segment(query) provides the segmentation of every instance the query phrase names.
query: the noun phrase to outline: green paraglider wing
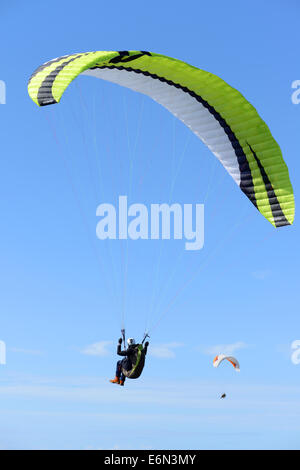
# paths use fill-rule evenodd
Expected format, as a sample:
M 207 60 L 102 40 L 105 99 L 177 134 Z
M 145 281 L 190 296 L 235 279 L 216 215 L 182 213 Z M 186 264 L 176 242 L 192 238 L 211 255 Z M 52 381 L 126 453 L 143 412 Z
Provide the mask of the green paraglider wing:
M 199 69 L 179 60 L 158 54 L 142 51 L 97 51 L 69 55 L 52 60 L 39 67 L 30 78 L 28 88 L 30 97 L 40 106 L 58 103 L 69 84 L 80 74 L 89 75 L 115 83 L 147 95 L 162 105 L 187 125 L 209 148 L 220 161 L 242 190 L 255 206 L 275 227 L 293 224 L 295 208 L 293 191 L 288 172 L 279 146 L 272 136 L 268 127 L 258 114 L 255 108 L 244 98 L 242 94 L 215 75 Z

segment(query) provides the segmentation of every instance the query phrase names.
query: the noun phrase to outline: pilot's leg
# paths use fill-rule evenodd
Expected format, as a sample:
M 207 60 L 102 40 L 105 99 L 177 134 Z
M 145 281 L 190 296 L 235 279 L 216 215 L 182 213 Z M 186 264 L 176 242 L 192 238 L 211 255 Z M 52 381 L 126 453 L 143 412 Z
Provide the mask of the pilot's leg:
M 119 384 L 120 382 L 120 378 L 121 374 L 124 375 L 122 374 L 121 363 L 123 361 L 118 361 L 117 363 L 116 370 L 116 374 L 114 379 L 110 380 L 111 383 L 114 383 Z

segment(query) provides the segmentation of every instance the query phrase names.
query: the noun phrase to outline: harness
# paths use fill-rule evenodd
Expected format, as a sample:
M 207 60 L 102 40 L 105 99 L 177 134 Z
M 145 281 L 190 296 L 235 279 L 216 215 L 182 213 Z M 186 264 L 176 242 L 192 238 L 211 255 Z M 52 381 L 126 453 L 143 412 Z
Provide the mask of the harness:
M 150 336 L 146 333 L 143 339 L 141 344 L 136 345 L 135 349 L 134 347 L 134 352 L 131 357 L 132 367 L 130 370 L 125 370 L 122 366 L 122 373 L 123 373 L 125 377 L 133 379 L 139 378 L 143 370 L 145 363 L 145 354 L 143 345 L 146 339 L 146 338 Z M 124 344 L 125 346 L 125 331 L 123 328 L 121 331 L 122 333 Z

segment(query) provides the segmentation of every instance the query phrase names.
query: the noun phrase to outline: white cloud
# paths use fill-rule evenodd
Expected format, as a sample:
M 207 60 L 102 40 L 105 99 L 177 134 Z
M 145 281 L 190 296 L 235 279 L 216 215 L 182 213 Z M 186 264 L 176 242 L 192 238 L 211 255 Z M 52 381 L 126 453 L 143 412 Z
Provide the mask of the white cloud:
M 220 344 L 208 347 L 203 350 L 204 353 L 208 355 L 214 355 L 214 356 L 221 353 L 228 355 L 232 355 L 234 352 L 248 347 L 248 345 L 242 341 L 238 341 L 238 342 L 230 344 Z
M 169 444 L 176 448 L 186 448 L 233 449 L 299 448 L 300 417 L 299 386 L 284 385 L 279 381 L 266 383 L 246 383 L 234 382 L 231 376 L 225 384 L 224 379 L 203 381 L 196 377 L 187 380 L 180 377 L 154 380 L 145 376 L 140 379 L 126 382 L 125 388 L 110 385 L 107 377 L 56 376 L 51 377 L 15 376 L 0 374 L 1 419 L 0 426 L 1 447 L 17 449 L 21 448 L 50 449 L 80 448 L 101 449 L 148 449 L 150 444 L 153 449 L 168 448 Z M 116 423 L 130 423 L 130 433 L 121 433 L 116 439 Z M 226 400 L 220 400 L 220 395 L 225 391 L 227 396 Z M 18 407 L 10 405 L 18 403 Z
M 211 408 L 216 413 L 224 406 L 219 394 L 225 390 L 227 394 L 226 406 L 228 410 L 267 408 L 277 413 L 280 405 L 283 411 L 289 409 L 292 417 L 297 413 L 297 425 L 299 429 L 300 406 L 298 398 L 300 391 L 300 387 L 278 384 L 237 384 L 214 381 L 209 382 L 182 380 L 155 381 L 149 380 L 127 382 L 125 388 L 113 386 L 109 383 L 107 378 L 81 377 L 37 377 L 29 376 L 28 379 L 22 376 L 13 381 L 9 375 L 6 379 L 0 380 L 0 396 L 3 403 L 6 397 L 18 397 L 49 400 L 51 404 L 55 400 L 61 403 L 76 403 L 76 410 L 77 415 L 96 416 L 100 418 L 107 416 L 113 424 L 120 416 L 119 403 L 122 396 L 122 403 L 130 406 L 123 409 L 122 414 L 124 422 L 131 419 L 133 415 L 140 421 L 151 420 L 157 417 L 160 421 L 165 410 L 180 406 L 182 418 L 188 420 L 193 419 L 193 413 L 187 415 L 186 410 L 205 409 Z M 36 413 L 46 416 L 71 416 L 75 411 L 75 409 L 55 412 L 51 409 L 42 411 L 37 409 Z M 97 412 L 84 406 L 91 403 L 101 405 Z M 148 405 L 153 405 L 157 408 L 155 413 L 148 411 Z M 215 414 L 216 420 L 222 419 L 221 415 Z M 84 404 L 83 408 L 77 406 L 79 403 Z M 133 414 L 131 405 L 136 410 Z M 32 413 L 24 409 L 24 413 Z M 160 405 L 163 409 L 157 409 Z M 18 416 L 20 411 L 15 412 Z
M 262 281 L 266 279 L 271 276 L 271 271 L 269 270 L 260 270 L 252 273 L 252 275 L 255 279 L 259 280 L 263 280 Z
M 149 350 L 149 355 L 151 355 L 155 357 L 167 359 L 173 358 L 176 356 L 174 350 L 178 348 L 183 346 L 183 344 L 182 343 L 172 342 L 173 343 L 169 343 L 157 345 L 151 345 L 151 347 Z
M 38 350 L 30 350 L 21 348 L 17 348 L 11 347 L 13 348 L 9 348 L 9 351 L 16 353 L 19 353 L 33 355 L 39 355 L 43 354 L 43 352 Z
M 81 351 L 82 354 L 96 356 L 106 356 L 110 354 L 110 350 L 106 347 L 112 344 L 112 341 L 100 341 L 87 346 L 82 350 Z

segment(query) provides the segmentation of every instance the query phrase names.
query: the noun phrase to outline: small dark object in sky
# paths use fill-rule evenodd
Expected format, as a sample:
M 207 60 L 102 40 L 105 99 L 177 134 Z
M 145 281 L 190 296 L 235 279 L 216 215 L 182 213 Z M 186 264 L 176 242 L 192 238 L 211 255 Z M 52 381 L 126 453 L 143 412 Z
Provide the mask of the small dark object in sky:
M 222 399 L 226 397 L 226 396 L 225 392 L 224 394 L 222 394 L 220 398 Z

